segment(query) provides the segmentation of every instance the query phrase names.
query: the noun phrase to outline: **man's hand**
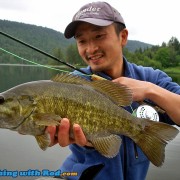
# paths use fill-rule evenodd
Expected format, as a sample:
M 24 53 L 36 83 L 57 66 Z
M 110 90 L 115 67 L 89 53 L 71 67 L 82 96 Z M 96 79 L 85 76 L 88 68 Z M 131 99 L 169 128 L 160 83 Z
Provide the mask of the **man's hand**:
M 150 90 L 151 83 L 144 81 L 137 80 L 125 77 L 121 77 L 116 79 L 115 79 L 112 81 L 123 85 L 124 85 L 128 87 L 132 90 L 133 96 L 133 101 L 143 101 L 146 97 L 146 93 L 147 95 L 148 90 Z
M 46 131 L 50 134 L 51 142 L 50 146 L 52 146 L 58 143 L 59 143 L 60 146 L 64 147 L 69 145 L 75 143 L 81 146 L 92 146 L 91 143 L 88 142 L 81 128 L 78 124 L 74 124 L 73 127 L 73 129 L 74 139 L 71 138 L 69 134 L 70 128 L 70 124 L 68 119 L 67 118 L 63 118 L 61 121 L 61 122 L 60 126 L 56 127 L 57 126 L 51 126 L 47 127 Z

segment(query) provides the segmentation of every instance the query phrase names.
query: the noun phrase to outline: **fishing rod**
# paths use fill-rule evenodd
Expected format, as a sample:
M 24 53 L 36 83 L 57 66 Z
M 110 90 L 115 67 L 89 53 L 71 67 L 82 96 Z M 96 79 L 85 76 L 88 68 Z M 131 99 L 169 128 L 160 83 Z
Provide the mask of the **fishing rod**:
M 52 55 L 47 53 L 46 52 L 39 49 L 33 46 L 18 39 L 8 34 L 1 31 L 0 30 L 0 34 L 1 34 L 15 41 L 28 47 L 38 52 L 51 58 L 56 61 L 61 63 L 71 68 L 80 72 L 87 75 L 90 75 L 88 74 L 82 70 L 78 68 L 77 68 L 74 66 L 68 63 L 63 61 Z

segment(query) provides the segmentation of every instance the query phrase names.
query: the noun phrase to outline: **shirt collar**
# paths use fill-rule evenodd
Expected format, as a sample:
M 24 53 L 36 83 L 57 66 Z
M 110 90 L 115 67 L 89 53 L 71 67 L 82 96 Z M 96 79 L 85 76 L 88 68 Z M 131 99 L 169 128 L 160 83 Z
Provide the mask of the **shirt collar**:
M 127 77 L 132 77 L 132 74 L 130 70 L 129 63 L 125 57 L 123 57 L 123 61 L 124 71 L 124 76 Z M 105 78 L 105 79 L 112 80 L 112 78 L 108 75 L 103 72 L 99 72 L 95 73 L 95 74 Z M 87 67 L 88 71 L 90 71 L 92 75 L 93 73 L 90 66 Z

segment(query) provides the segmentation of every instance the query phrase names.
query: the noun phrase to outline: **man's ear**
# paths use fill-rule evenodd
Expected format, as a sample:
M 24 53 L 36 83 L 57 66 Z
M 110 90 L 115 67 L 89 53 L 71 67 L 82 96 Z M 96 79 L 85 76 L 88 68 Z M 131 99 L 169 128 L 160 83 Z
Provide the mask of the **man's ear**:
M 122 42 L 122 47 L 123 47 L 127 44 L 128 38 L 128 30 L 127 29 L 123 29 L 120 33 L 121 39 L 122 39 L 121 44 Z

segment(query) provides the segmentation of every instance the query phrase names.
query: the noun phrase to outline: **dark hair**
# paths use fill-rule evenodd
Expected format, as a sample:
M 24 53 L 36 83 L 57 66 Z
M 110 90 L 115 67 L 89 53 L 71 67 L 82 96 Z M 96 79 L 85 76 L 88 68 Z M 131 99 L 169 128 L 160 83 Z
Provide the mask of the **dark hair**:
M 126 28 L 125 24 L 121 23 L 119 23 L 115 22 L 114 25 L 116 34 L 119 36 L 119 34 L 122 30 Z

